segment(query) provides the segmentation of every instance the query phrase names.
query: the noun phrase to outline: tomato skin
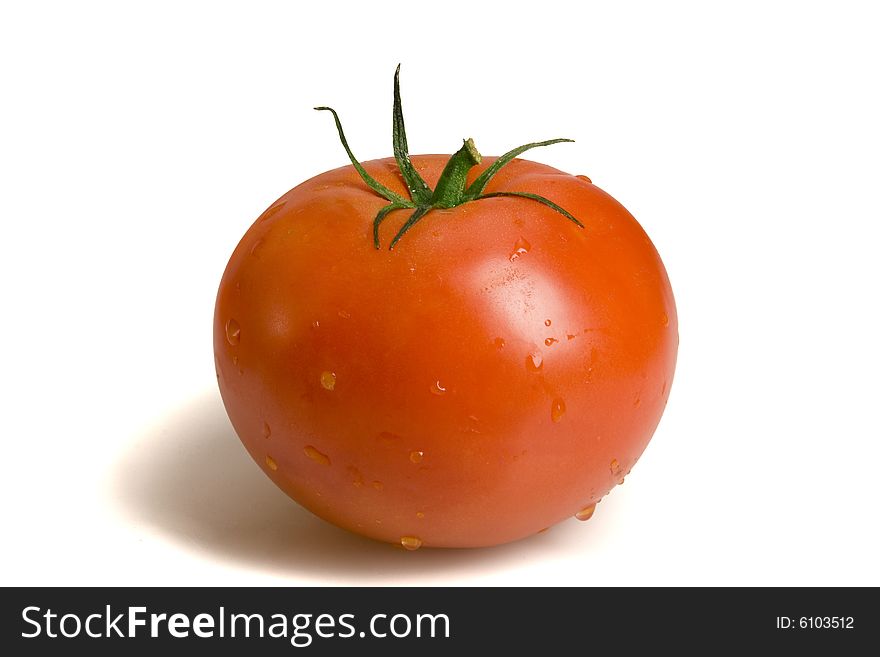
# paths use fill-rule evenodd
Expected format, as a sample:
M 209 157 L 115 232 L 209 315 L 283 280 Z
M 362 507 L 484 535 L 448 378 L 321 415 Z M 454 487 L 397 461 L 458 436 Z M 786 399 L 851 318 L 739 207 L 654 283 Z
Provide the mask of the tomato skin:
M 382 250 L 372 248 L 372 220 L 386 202 L 366 187 L 351 165 L 321 174 L 286 193 L 251 226 L 233 253 L 221 282 L 214 317 L 214 348 L 221 393 L 233 426 L 253 458 L 281 489 L 312 512 L 346 529 L 391 543 L 415 536 L 427 547 L 475 547 L 503 543 L 531 535 L 601 500 L 635 464 L 656 429 L 670 390 L 678 345 L 677 318 L 671 287 L 659 256 L 639 224 L 617 201 L 586 180 L 528 160 L 515 160 L 494 177 L 485 191 L 524 191 L 545 195 L 584 222 L 584 230 L 540 203 L 520 198 L 490 198 L 431 212 L 389 252 L 387 245 L 411 209 L 393 212 L 382 225 Z M 393 190 L 405 195 L 393 158 L 362 163 L 370 174 Z M 449 156 L 429 155 L 411 158 L 429 185 L 434 185 Z M 495 159 L 486 157 L 469 175 L 470 181 Z

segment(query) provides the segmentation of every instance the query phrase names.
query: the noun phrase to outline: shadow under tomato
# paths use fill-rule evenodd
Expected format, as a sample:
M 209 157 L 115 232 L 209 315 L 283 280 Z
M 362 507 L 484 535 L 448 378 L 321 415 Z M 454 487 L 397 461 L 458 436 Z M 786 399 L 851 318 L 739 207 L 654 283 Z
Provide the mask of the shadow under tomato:
M 163 419 L 128 452 L 119 467 L 117 496 L 130 515 L 189 547 L 283 575 L 305 577 L 326 584 L 364 583 L 401 584 L 412 577 L 433 573 L 443 577 L 442 583 L 449 584 L 450 571 L 480 573 L 490 561 L 493 569 L 541 557 L 540 553 L 557 548 L 547 544 L 561 540 L 562 527 L 512 544 L 492 548 L 459 550 L 427 549 L 411 552 L 344 531 L 314 516 L 288 498 L 254 464 L 233 431 L 217 392 L 205 393 Z

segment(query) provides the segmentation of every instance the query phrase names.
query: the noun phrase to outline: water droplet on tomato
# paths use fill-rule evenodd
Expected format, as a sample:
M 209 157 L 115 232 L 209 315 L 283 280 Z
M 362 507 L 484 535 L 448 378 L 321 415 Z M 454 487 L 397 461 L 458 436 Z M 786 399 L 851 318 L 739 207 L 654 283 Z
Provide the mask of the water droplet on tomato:
M 237 345 L 240 341 L 240 334 L 241 330 L 238 323 L 235 319 L 231 318 L 227 321 L 225 328 L 227 340 L 232 345 Z
M 591 179 L 585 175 L 577 175 L 576 178 L 583 180 L 589 183 L 592 183 Z
M 267 466 L 270 470 L 275 471 L 279 468 L 276 462 L 271 456 L 267 455 L 265 459 L 265 462 Z
M 511 262 L 516 261 L 520 257 L 528 253 L 531 247 L 530 243 L 526 240 L 521 237 L 514 244 L 514 249 L 509 258 Z
M 419 549 L 422 545 L 422 541 L 418 537 L 412 536 L 403 536 L 400 540 L 401 545 L 407 550 L 412 551 Z
M 330 465 L 331 463 L 330 458 L 325 454 L 321 452 L 313 446 L 307 445 L 304 449 L 304 453 L 312 460 L 321 465 Z
M 616 476 L 620 474 L 621 470 L 620 465 L 617 459 L 612 459 L 610 463 L 610 469 L 612 474 Z
M 552 325 L 552 321 L 550 319 L 546 319 L 544 323 L 546 327 L 547 326 L 548 327 Z
M 669 326 L 669 319 L 668 314 L 664 312 L 662 316 L 662 320 L 664 328 Z
M 639 408 L 641 404 L 641 399 L 640 397 L 636 397 L 633 404 L 635 408 Z
M 415 450 L 410 452 L 409 458 L 411 462 L 417 464 L 422 462 L 424 457 L 424 451 Z
M 233 355 L 232 361 L 233 365 L 237 367 L 239 360 L 239 359 L 237 355 Z
M 560 422 L 566 410 L 565 401 L 561 398 L 557 398 L 553 400 L 551 408 L 551 417 L 552 421 L 557 423 Z
M 559 341 L 553 337 L 545 339 L 544 344 L 545 342 L 545 346 L 549 347 Z
M 265 439 L 270 437 L 272 432 L 270 426 L 267 422 L 263 422 L 263 428 L 262 432 Z
M 447 392 L 447 388 L 443 386 L 439 380 L 437 380 L 432 384 L 431 388 L 431 392 L 436 395 L 442 395 Z
M 348 319 L 351 317 L 350 313 L 344 310 L 339 310 L 338 313 L 339 317 L 343 318 L 344 319 Z
M 312 328 L 314 329 L 318 329 L 320 326 L 320 321 L 318 320 L 313 320 L 311 324 Z
M 416 517 L 420 519 L 424 518 L 425 517 L 425 513 L 420 511 L 418 512 L 416 512 Z
M 493 343 L 496 348 L 500 349 L 504 347 L 505 346 L 505 342 L 503 338 L 498 337 L 494 339 Z
M 388 447 L 392 446 L 396 444 L 400 441 L 400 436 L 393 433 L 386 431 L 384 431 L 379 433 L 376 440 L 380 445 L 384 447 Z
M 351 476 L 352 485 L 357 488 L 361 488 L 364 482 L 362 475 L 356 467 L 352 466 L 348 466 L 347 470 Z
M 480 421 L 478 417 L 474 415 L 469 415 L 467 419 L 467 426 L 461 430 L 467 433 L 481 434 Z
M 372 482 L 372 486 L 375 490 L 380 491 L 384 490 L 384 484 L 380 481 L 377 480 Z
M 323 371 L 320 376 L 320 382 L 323 388 L 329 391 L 334 390 L 336 383 L 336 374 L 332 372 L 328 371 Z
M 575 339 L 576 335 L 577 334 L 567 334 L 566 336 L 568 341 Z
M 526 358 L 526 369 L 532 372 L 537 372 L 541 370 L 543 366 L 543 358 L 541 352 L 536 351 L 529 354 Z
M 283 202 L 277 203 L 266 210 L 260 217 L 258 221 L 263 222 L 268 220 L 278 213 L 286 204 L 286 201 L 281 201 Z
M 589 520 L 593 515 L 596 507 L 595 503 L 585 507 L 576 513 L 575 516 L 578 520 L 583 521 Z

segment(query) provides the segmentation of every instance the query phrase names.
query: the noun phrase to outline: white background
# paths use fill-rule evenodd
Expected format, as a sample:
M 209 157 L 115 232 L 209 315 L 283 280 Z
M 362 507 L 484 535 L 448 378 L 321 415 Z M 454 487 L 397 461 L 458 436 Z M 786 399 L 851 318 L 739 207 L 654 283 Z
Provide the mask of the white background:
M 878 381 L 880 173 L 877 19 L 869 2 L 607 3 L 382 3 L 355 3 L 5 3 L 0 11 L 0 187 L 2 311 L 0 503 L 2 507 L 1 584 L 243 584 L 880 585 Z M 484 154 L 497 154 L 523 142 L 560 136 L 578 140 L 528 155 L 571 173 L 587 175 L 629 207 L 653 238 L 670 273 L 680 313 L 681 354 L 668 409 L 643 459 L 586 524 L 571 520 L 529 540 L 493 549 L 405 552 L 339 531 L 290 503 L 246 456 L 226 419 L 215 383 L 211 338 L 214 295 L 227 259 L 246 228 L 275 198 L 308 177 L 346 162 L 329 117 L 310 108 L 326 103 L 340 110 L 352 147 L 361 160 L 390 155 L 391 74 L 399 61 L 412 152 L 451 152 L 470 135 Z

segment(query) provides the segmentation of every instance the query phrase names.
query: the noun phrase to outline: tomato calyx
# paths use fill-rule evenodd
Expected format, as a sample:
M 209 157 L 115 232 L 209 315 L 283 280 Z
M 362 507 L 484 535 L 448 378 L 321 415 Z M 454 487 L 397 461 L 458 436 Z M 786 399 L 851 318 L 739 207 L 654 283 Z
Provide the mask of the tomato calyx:
M 376 249 L 380 248 L 379 229 L 382 222 L 393 211 L 401 209 L 414 210 L 390 242 L 389 251 L 393 249 L 403 236 L 433 209 L 449 209 L 468 202 L 497 197 L 515 197 L 539 202 L 561 214 L 581 228 L 583 224 L 569 212 L 546 197 L 537 194 L 515 191 L 503 191 L 484 193 L 485 188 L 498 171 L 524 152 L 531 149 L 574 140 L 561 138 L 525 144 L 511 150 L 498 158 L 468 186 L 465 181 L 471 168 L 481 162 L 482 158 L 471 139 L 465 139 L 462 147 L 450 157 L 433 191 L 429 187 L 410 161 L 400 94 L 399 78 L 400 66 L 398 64 L 394 77 L 393 127 L 392 133 L 394 154 L 399 169 L 410 195 L 408 199 L 394 192 L 368 174 L 353 154 L 348 144 L 337 111 L 327 106 L 315 106 L 314 110 L 331 112 L 342 144 L 352 164 L 364 182 L 374 191 L 390 203 L 379 210 L 373 222 L 373 241 Z

